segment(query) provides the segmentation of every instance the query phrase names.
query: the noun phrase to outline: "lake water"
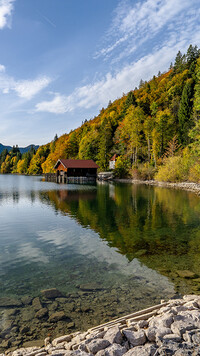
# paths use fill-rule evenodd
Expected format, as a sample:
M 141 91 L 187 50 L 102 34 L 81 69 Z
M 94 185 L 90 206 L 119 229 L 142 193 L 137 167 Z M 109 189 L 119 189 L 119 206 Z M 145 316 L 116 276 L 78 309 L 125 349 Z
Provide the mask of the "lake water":
M 59 185 L 41 181 L 41 177 L 0 175 L 0 351 L 12 347 L 28 346 L 31 340 L 43 339 L 48 336 L 53 337 L 78 330 L 85 330 L 93 326 L 160 302 L 160 300 L 186 293 L 200 293 L 200 198 L 192 193 L 177 190 L 139 185 L 125 184 L 69 185 Z M 60 297 L 50 299 L 43 296 L 41 290 L 56 288 L 62 293 Z

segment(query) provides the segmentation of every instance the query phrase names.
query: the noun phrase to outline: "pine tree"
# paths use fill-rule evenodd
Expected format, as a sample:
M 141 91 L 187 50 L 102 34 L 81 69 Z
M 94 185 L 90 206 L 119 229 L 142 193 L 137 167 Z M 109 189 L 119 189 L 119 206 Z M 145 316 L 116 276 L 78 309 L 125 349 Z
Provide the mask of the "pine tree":
M 174 66 L 174 72 L 177 73 L 181 72 L 182 71 L 185 64 L 186 59 L 184 54 L 183 56 L 182 53 L 179 51 L 176 56 Z
M 200 54 L 200 51 L 199 51 L 197 46 L 195 44 L 194 48 L 192 45 L 190 45 L 187 51 L 186 58 L 188 66 L 189 67 L 190 67 L 191 63 L 196 62 L 196 61 Z
M 179 141 L 185 146 L 188 142 L 188 131 L 192 126 L 191 114 L 192 112 L 192 100 L 194 92 L 194 82 L 191 78 L 185 85 L 182 94 L 179 111 L 178 113 L 179 129 Z

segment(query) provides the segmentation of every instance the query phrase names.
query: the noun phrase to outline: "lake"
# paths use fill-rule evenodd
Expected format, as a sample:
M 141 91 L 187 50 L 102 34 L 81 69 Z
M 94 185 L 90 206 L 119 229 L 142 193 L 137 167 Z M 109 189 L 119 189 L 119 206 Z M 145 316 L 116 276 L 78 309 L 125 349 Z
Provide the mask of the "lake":
M 60 185 L 45 182 L 39 177 L 0 175 L 0 351 L 12 347 L 28 346 L 32 340 L 43 339 L 48 336 L 53 337 L 79 330 L 85 330 L 93 326 L 160 302 L 161 299 L 166 299 L 188 293 L 200 293 L 200 198 L 193 193 L 165 188 L 129 184 L 99 183 L 95 185 Z M 47 296 L 43 290 L 55 288 L 61 293 L 56 296 Z

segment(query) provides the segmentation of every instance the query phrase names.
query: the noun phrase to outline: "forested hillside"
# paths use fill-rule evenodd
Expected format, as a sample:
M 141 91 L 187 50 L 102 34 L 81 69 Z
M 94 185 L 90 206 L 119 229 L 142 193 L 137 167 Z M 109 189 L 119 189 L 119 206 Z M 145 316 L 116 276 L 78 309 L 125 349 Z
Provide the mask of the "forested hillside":
M 115 174 L 120 177 L 127 176 L 144 179 L 154 178 L 160 180 L 176 181 L 187 180 L 200 182 L 200 50 L 195 46 L 191 45 L 183 56 L 179 50 L 174 62 L 166 73 L 160 73 L 148 82 L 141 81 L 139 87 L 113 102 L 109 102 L 108 107 L 101 110 L 98 116 L 85 122 L 78 128 L 58 138 L 56 134 L 53 141 L 40 147 L 36 152 L 21 154 L 14 152 L 3 151 L 0 156 L 1 173 L 38 174 L 54 171 L 53 167 L 58 158 L 93 159 L 99 166 L 101 170 L 108 170 L 108 163 L 113 154 L 117 154 Z

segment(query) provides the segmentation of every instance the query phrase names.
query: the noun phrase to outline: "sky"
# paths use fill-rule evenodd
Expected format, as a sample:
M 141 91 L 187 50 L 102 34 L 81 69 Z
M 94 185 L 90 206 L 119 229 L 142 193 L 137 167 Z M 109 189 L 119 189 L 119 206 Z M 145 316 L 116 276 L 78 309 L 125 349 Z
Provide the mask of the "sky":
M 170 65 L 174 60 L 178 51 L 185 53 L 190 44 L 200 46 L 200 7 L 199 0 L 0 0 L 0 143 L 7 145 L 18 145 L 22 147 L 32 144 L 45 144 L 53 140 L 55 133 L 59 136 L 80 126 L 83 121 L 88 120 L 99 114 L 102 107 L 107 107 L 109 100 L 113 101 L 138 86 L 141 79 L 148 80 L 159 72 L 167 71 Z

